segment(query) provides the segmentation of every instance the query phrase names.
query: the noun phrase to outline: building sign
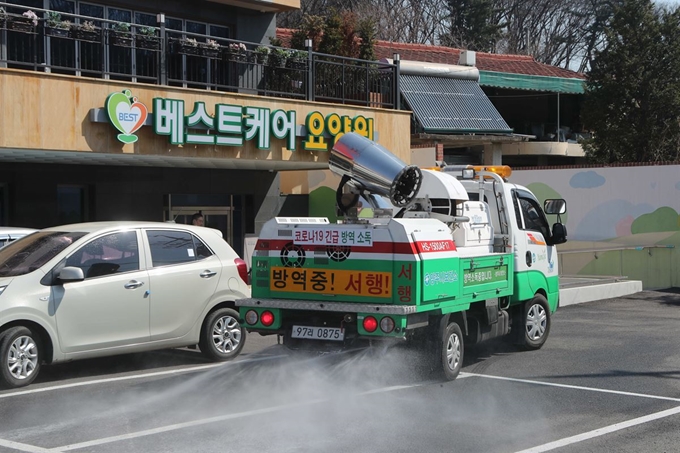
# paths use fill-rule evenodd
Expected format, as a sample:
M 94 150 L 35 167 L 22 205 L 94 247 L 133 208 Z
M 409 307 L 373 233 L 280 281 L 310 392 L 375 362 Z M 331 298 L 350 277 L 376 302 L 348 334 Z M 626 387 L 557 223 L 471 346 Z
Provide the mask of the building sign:
M 130 90 L 124 90 L 126 91 L 113 93 L 109 95 L 106 101 L 106 109 L 111 123 L 120 133 L 117 137 L 119 141 L 127 144 L 136 142 L 138 138 L 134 133 L 144 125 L 148 115 L 148 110 L 146 106 L 138 101 L 136 97 L 133 97 Z
M 109 121 L 120 133 L 117 137 L 122 143 L 135 143 L 138 137 L 133 133 L 143 126 L 149 115 L 155 134 L 169 136 L 169 142 L 174 145 L 192 144 L 203 145 L 242 146 L 245 141 L 256 141 L 258 149 L 269 149 L 272 138 L 286 140 L 287 149 L 296 151 L 296 137 L 301 136 L 304 150 L 327 151 L 329 146 L 335 143 L 344 133 L 355 132 L 374 141 L 374 120 L 360 115 L 354 117 L 344 116 L 332 113 L 325 116 L 319 111 L 310 112 L 307 116 L 302 134 L 297 123 L 297 112 L 293 110 L 271 110 L 267 108 L 225 104 L 215 104 L 214 114 L 210 115 L 204 102 L 195 102 L 192 113 L 185 115 L 185 101 L 176 99 L 160 98 L 153 98 L 153 113 L 149 114 L 146 106 L 133 97 L 129 89 L 108 95 L 106 106 Z

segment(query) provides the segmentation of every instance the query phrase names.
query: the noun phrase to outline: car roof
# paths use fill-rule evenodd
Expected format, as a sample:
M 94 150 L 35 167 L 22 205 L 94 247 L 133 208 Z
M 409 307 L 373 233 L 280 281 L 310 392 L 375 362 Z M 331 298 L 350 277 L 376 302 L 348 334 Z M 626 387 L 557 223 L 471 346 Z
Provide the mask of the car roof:
M 124 228 L 145 228 L 168 229 L 175 229 L 179 228 L 194 231 L 197 233 L 208 231 L 218 232 L 221 236 L 221 231 L 210 228 L 183 224 L 179 224 L 172 222 L 131 221 L 103 221 L 101 222 L 92 222 L 71 224 L 51 227 L 43 229 L 42 231 L 75 232 L 89 233 L 102 232 Z

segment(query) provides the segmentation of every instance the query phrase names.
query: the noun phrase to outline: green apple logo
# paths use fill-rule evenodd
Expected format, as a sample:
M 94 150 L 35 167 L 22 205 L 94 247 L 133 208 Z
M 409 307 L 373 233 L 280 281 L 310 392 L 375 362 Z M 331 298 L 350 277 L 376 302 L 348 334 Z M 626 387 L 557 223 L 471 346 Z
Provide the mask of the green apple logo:
M 118 140 L 127 144 L 136 142 L 138 138 L 134 133 L 143 126 L 148 116 L 148 108 L 142 103 L 138 102 L 136 97 L 133 97 L 130 90 L 124 90 L 126 91 L 113 93 L 108 96 L 106 103 L 106 108 L 111 124 L 121 133 L 117 135 Z

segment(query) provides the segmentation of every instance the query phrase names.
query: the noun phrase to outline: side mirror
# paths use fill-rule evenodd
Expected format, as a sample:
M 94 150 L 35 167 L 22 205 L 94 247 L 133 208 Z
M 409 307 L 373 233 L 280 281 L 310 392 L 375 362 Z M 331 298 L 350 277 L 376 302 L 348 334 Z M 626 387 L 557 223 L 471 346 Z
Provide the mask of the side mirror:
M 58 278 L 62 283 L 78 281 L 83 281 L 84 277 L 83 270 L 77 267 L 65 267 L 59 272 Z
M 551 241 L 553 245 L 561 244 L 567 242 L 567 235 L 566 226 L 560 223 L 554 223 L 552 229 Z
M 544 203 L 544 212 L 547 214 L 556 214 L 558 215 L 566 213 L 566 201 L 563 199 L 547 199 Z

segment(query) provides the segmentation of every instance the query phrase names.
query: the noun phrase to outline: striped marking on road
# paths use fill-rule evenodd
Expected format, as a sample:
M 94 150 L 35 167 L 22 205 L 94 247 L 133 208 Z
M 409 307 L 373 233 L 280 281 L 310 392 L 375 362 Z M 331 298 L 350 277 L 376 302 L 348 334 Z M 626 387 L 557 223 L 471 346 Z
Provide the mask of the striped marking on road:
M 284 355 L 278 355 L 274 356 L 241 360 L 224 363 L 218 363 L 185 368 L 138 374 L 112 378 L 98 379 L 87 381 L 32 389 L 0 394 L 0 399 L 9 398 L 19 396 L 65 389 L 108 383 L 162 376 L 183 374 L 201 371 L 223 366 L 230 366 L 278 359 L 288 357 Z

